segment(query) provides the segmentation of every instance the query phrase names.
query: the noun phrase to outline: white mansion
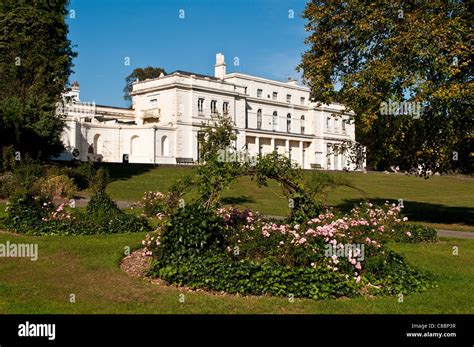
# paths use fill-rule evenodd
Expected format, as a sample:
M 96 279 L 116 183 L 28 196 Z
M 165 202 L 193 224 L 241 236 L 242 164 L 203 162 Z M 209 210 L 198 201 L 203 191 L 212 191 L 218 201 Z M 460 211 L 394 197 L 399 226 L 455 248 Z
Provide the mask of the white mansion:
M 239 73 L 227 74 L 223 54 L 217 54 L 214 77 L 181 71 L 177 71 L 157 78 L 138 81 L 133 84 L 131 109 L 97 105 L 79 101 L 79 86 L 76 81 L 67 95 L 73 100 L 65 107 L 66 127 L 62 137 L 67 151 L 59 159 L 99 160 L 105 162 L 121 162 L 159 164 L 174 164 L 199 160 L 198 134 L 204 122 L 211 120 L 216 113 L 228 114 L 234 122 L 237 136 L 235 147 L 239 150 L 247 150 L 249 155 L 270 153 L 276 151 L 289 157 L 305 169 L 318 168 L 337 170 L 347 169 L 354 170 L 362 167 L 349 162 L 347 154 L 340 150 L 343 141 L 355 141 L 355 130 L 353 122 L 349 122 L 353 113 L 344 113 L 342 104 L 321 105 L 311 102 L 308 88 L 297 85 L 295 81 L 281 82 Z

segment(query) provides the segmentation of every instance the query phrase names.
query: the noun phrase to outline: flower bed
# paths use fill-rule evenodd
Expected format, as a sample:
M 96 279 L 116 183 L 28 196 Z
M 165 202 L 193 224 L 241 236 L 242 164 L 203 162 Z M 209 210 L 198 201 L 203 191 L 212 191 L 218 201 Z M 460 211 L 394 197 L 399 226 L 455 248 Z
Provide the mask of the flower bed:
M 69 208 L 65 203 L 55 207 L 51 201 L 43 201 L 39 198 L 30 198 L 24 197 L 16 199 L 11 203 L 7 204 L 6 212 L 7 212 L 4 224 L 9 229 L 21 233 L 36 235 L 52 234 L 75 235 L 124 233 L 146 231 L 151 230 L 147 220 L 136 216 L 127 214 L 119 209 L 113 201 L 104 193 L 98 193 L 92 197 L 85 213 Z
M 419 241 L 424 238 L 406 228 L 406 220 L 400 216 L 400 208 L 394 204 L 376 208 L 368 203 L 360 205 L 344 216 L 329 210 L 300 224 L 280 224 L 267 222 L 250 210 L 241 211 L 235 208 L 221 208 L 214 211 L 208 211 L 197 205 L 188 206 L 171 215 L 157 232 L 149 234 L 144 241 L 145 252 L 154 256 L 151 275 L 178 285 L 244 294 L 268 294 L 281 296 L 308 297 L 315 299 L 362 295 L 411 293 L 425 290 L 430 284 L 428 279 L 404 261 L 403 257 L 389 250 L 385 244 L 390 241 Z

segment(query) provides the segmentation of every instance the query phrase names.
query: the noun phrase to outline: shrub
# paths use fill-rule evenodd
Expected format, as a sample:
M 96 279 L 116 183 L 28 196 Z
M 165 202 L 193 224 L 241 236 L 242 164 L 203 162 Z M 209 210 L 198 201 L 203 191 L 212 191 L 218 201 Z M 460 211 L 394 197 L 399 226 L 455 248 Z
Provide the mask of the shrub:
M 8 146 L 2 147 L 1 167 L 0 168 L 4 171 L 10 171 L 14 168 L 16 164 L 15 155 L 15 151 L 12 145 Z
M 17 232 L 36 235 L 49 234 L 75 235 L 127 233 L 149 231 L 150 228 L 147 220 L 137 216 L 127 214 L 116 207 L 115 203 L 103 193 L 99 193 L 91 199 L 92 206 L 88 206 L 86 214 L 77 210 L 68 208 L 64 203 L 56 207 L 50 202 L 44 202 L 38 198 L 24 197 L 14 198 L 7 206 L 7 214 L 4 223 L 6 227 Z
M 103 190 L 99 192 L 94 194 L 91 198 L 86 208 L 87 214 L 92 215 L 103 215 L 114 214 L 120 212 L 120 210 L 117 205 Z
M 72 198 L 77 190 L 77 188 L 72 180 L 68 176 L 64 175 L 53 176 L 39 179 L 37 183 L 38 187 L 37 188 L 40 194 L 46 197 L 50 200 L 54 198 Z
M 245 294 L 293 295 L 297 297 L 321 298 L 358 295 L 367 293 L 380 294 L 410 293 L 425 290 L 430 284 L 428 277 L 409 266 L 402 257 L 386 248 L 386 242 L 396 237 L 395 227 L 404 222 L 400 217 L 400 208 L 394 205 L 377 208 L 367 204 L 354 209 L 347 215 L 337 215 L 330 210 L 301 224 L 279 224 L 266 222 L 250 210 L 240 211 L 234 208 L 206 211 L 195 205 L 188 206 L 171 217 L 169 223 L 156 233 L 148 236 L 144 241 L 146 254 L 153 254 L 155 259 L 150 273 L 174 284 Z
M 15 181 L 13 175 L 10 173 L 6 173 L 2 175 L 0 175 L 0 199 L 5 199 L 9 198 L 11 194 L 15 191 Z
M 33 198 L 26 196 L 20 196 L 12 200 L 14 202 L 8 202 L 6 209 L 6 216 L 4 220 L 4 223 L 6 227 L 21 233 L 29 233 L 37 229 L 42 223 L 42 219 L 46 216 L 48 211 L 42 207 L 42 201 L 38 198 Z
M 423 242 L 435 242 L 437 239 L 437 232 L 434 228 L 426 226 L 415 224 L 408 223 L 398 224 L 395 230 L 393 237 L 393 241 L 400 242 L 414 243 Z
M 76 167 L 65 168 L 64 173 L 66 174 L 72 179 L 79 190 L 84 190 L 90 188 L 91 182 L 94 178 L 95 174 L 95 170 L 91 163 L 81 163 Z

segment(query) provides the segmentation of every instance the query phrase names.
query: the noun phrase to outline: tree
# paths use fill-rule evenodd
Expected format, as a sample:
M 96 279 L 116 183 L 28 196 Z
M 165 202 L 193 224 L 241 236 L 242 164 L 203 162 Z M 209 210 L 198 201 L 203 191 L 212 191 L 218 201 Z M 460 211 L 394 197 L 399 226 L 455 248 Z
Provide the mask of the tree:
M 345 2 L 328 0 L 308 2 L 302 17 L 307 18 L 306 30 L 310 33 L 305 42 L 311 47 L 303 55 L 298 70 L 303 71 L 303 80 L 310 86 L 312 99 L 325 103 L 339 102 L 356 113 L 355 121 L 358 140 L 367 146 L 368 164 L 378 169 L 384 169 L 392 165 L 398 166 L 402 169 L 422 168 L 422 173 L 453 170 L 472 172 L 473 148 L 473 119 L 472 100 L 473 92 L 472 69 L 472 22 L 468 2 L 452 0 L 414 1 L 368 2 L 357 0 Z
M 64 0 L 49 1 L 35 0 L 29 1 L 3 0 L 0 5 L 0 76 L 0 147 L 12 146 L 24 156 L 28 153 L 31 157 L 44 159 L 61 151 L 63 147 L 61 137 L 64 124 L 62 116 L 56 114 L 56 103 L 59 102 L 67 84 L 68 78 L 72 71 L 72 60 L 77 54 L 72 51 L 71 44 L 67 38 L 68 30 L 65 20 L 68 2 Z
M 142 81 L 146 79 L 157 78 L 162 74 L 166 75 L 166 71 L 162 68 L 149 66 L 145 68 L 138 68 L 134 69 L 132 73 L 125 78 L 126 84 L 123 90 L 125 94 L 124 95 L 124 99 L 131 102 L 131 98 L 130 94 L 132 90 L 132 84 L 138 80 Z

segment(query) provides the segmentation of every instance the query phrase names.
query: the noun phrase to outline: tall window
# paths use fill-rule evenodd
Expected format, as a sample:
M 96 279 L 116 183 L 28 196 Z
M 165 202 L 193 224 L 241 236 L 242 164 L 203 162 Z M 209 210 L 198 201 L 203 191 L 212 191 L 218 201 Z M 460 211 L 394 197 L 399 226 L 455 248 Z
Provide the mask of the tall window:
M 301 134 L 304 134 L 305 132 L 305 117 L 303 114 L 300 119 L 301 127 Z
M 151 99 L 150 102 L 151 107 L 156 107 L 157 105 L 157 99 Z
M 304 105 L 305 103 L 305 97 L 301 97 L 300 100 L 301 105 Z
M 198 101 L 198 113 L 199 115 L 203 115 L 204 102 L 204 98 L 199 98 Z
M 169 141 L 167 136 L 163 136 L 161 140 L 161 155 L 164 156 L 169 156 Z
M 260 109 L 258 109 L 257 114 L 257 129 L 261 129 L 262 127 L 262 110 Z
M 261 89 L 257 89 L 257 97 L 262 97 L 263 90 Z
M 346 131 L 346 120 L 343 119 L 342 122 L 342 129 L 345 134 Z
M 330 122 L 331 118 L 329 117 L 327 117 L 326 120 L 326 128 L 329 129 L 330 127 Z
M 272 119 L 273 131 L 277 131 L 278 127 L 278 116 L 277 111 L 274 111 L 272 117 Z
M 223 105 L 223 114 L 228 114 L 229 110 L 229 102 L 224 102 Z
M 135 135 L 131 137 L 130 154 L 134 156 L 135 156 L 140 154 L 140 140 L 139 136 Z
M 93 147 L 95 152 L 93 153 L 96 154 L 101 155 L 103 152 L 103 143 L 102 138 L 100 134 L 96 134 L 94 137 L 94 145 Z
M 337 130 L 339 127 L 339 119 L 337 118 L 335 118 L 334 123 L 334 128 Z
M 291 132 L 291 115 L 289 112 L 287 115 L 287 132 Z
M 287 102 L 290 103 L 291 103 L 292 96 L 290 95 L 292 94 L 287 94 L 286 99 Z
M 278 93 L 277 92 L 273 92 L 272 94 L 272 98 L 273 100 L 277 100 L 278 96 Z
M 212 100 L 211 103 L 211 115 L 213 115 L 217 114 L 217 102 L 216 100 Z

